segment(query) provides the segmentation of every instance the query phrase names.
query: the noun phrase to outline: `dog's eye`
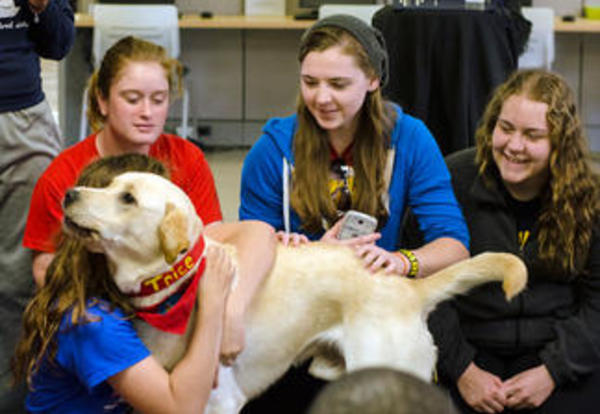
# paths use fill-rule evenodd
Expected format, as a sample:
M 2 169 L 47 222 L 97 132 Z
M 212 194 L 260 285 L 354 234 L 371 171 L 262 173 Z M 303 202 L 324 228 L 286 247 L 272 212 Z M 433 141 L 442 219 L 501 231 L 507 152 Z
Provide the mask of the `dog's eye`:
M 136 199 L 135 198 L 131 193 L 127 192 L 123 192 L 120 196 L 120 200 L 125 204 L 134 204 L 136 203 Z

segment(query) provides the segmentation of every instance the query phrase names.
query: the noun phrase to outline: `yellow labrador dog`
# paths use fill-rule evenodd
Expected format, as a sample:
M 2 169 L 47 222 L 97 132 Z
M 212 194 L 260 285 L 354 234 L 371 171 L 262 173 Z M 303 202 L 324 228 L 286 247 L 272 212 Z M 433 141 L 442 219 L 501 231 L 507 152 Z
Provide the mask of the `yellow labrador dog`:
M 425 279 L 416 280 L 368 273 L 350 248 L 319 243 L 312 243 L 299 247 L 278 246 L 274 267 L 252 304 L 247 316 L 246 331 L 246 347 L 231 367 L 221 367 L 218 388 L 212 392 L 207 413 L 237 413 L 245 402 L 263 391 L 283 374 L 294 362 L 312 356 L 311 374 L 331 380 L 344 372 L 370 366 L 387 366 L 408 372 L 429 381 L 436 361 L 436 348 L 426 325 L 427 315 L 439 302 L 480 284 L 492 281 L 502 282 L 506 297 L 510 299 L 525 287 L 527 275 L 525 266 L 515 255 L 498 253 L 486 253 L 451 266 Z M 202 261 L 193 255 L 201 256 L 199 245 L 217 243 L 202 236 L 203 225 L 186 194 L 166 179 L 149 173 L 129 172 L 116 177 L 108 188 L 77 187 L 69 191 L 70 201 L 65 208 L 65 226 L 87 237 L 91 249 L 103 251 L 107 256 L 115 282 L 122 291 L 130 295 L 136 307 L 146 309 L 164 301 L 192 278 L 194 268 Z M 189 332 L 179 335 L 158 330 L 140 319 L 136 327 L 146 344 L 166 367 L 172 367 L 184 350 Z M 234 259 L 235 251 L 229 247 Z

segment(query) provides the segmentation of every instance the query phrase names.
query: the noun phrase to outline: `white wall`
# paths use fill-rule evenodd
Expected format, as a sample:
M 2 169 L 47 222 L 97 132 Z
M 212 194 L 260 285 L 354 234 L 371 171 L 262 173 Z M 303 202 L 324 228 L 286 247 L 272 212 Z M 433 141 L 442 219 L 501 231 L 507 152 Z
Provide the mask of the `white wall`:
M 553 8 L 557 16 L 570 15 L 581 15 L 583 4 L 583 0 L 532 0 L 532 7 L 548 7 Z

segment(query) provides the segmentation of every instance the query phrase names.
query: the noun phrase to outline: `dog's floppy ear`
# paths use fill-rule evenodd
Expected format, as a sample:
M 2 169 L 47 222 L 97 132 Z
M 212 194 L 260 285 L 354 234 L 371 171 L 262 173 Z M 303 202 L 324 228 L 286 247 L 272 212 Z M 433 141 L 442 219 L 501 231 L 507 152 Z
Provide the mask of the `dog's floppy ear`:
M 186 214 L 180 209 L 177 208 L 173 203 L 167 202 L 164 216 L 158 230 L 159 234 L 160 247 L 165 257 L 167 263 L 172 264 L 180 253 L 190 247 L 187 229 L 188 222 Z

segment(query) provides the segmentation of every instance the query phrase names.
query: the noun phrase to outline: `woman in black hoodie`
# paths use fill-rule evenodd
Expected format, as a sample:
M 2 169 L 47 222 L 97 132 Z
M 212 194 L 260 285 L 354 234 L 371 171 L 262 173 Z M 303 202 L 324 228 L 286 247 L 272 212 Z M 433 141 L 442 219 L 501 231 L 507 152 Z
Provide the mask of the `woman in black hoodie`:
M 430 325 L 440 349 L 438 368 L 442 384 L 449 387 L 462 412 L 507 413 L 526 409 L 536 413 L 596 412 L 600 406 L 600 206 L 600 179 L 591 167 L 588 149 L 572 93 L 564 80 L 555 74 L 540 70 L 519 71 L 498 88 L 488 106 L 476 134 L 476 148 L 464 150 L 449 157 L 447 162 L 452 175 L 455 192 L 461 204 L 470 230 L 472 255 L 487 251 L 504 251 L 520 255 L 529 269 L 529 281 L 526 291 L 509 303 L 505 301 L 497 284 L 489 284 L 474 290 L 466 296 L 445 304 L 431 316 Z

